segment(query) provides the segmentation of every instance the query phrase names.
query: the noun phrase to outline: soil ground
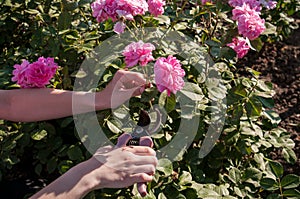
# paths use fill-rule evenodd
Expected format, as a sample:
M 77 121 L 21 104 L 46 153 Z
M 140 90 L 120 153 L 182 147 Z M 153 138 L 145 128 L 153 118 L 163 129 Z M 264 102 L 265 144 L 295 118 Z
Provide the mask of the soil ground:
M 238 67 L 250 67 L 255 70 L 261 72 L 261 78 L 273 83 L 274 88 L 276 93 L 274 97 L 275 105 L 274 109 L 280 116 L 282 121 L 280 122 L 279 126 L 290 132 L 291 137 L 295 142 L 295 146 L 294 150 L 299 160 L 293 165 L 284 163 L 282 156 L 280 155 L 280 151 L 274 152 L 273 159 L 277 160 L 283 163 L 286 173 L 300 174 L 300 30 L 298 27 L 290 37 L 282 42 L 279 42 L 271 44 L 265 44 L 259 53 L 252 51 L 237 64 Z M 300 22 L 298 19 L 298 25 Z

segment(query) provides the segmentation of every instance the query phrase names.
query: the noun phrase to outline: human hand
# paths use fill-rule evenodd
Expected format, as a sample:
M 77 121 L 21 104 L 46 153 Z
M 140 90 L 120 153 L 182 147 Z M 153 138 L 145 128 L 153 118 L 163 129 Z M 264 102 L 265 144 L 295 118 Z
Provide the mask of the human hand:
M 103 147 L 97 150 L 93 157 L 86 162 L 86 166 L 90 167 L 92 171 L 88 174 L 90 182 L 93 182 L 93 189 L 108 188 L 121 188 L 133 185 L 135 183 L 141 183 L 148 182 L 152 181 L 155 168 L 157 164 L 156 154 L 154 150 L 149 147 L 143 146 L 125 146 L 131 137 L 129 134 L 124 134 L 118 138 L 118 144 L 114 147 L 111 146 Z M 142 137 L 140 140 L 141 144 L 152 146 L 152 141 L 150 137 Z M 142 196 L 146 193 L 146 187 L 140 185 L 138 189 Z
M 100 100 L 107 100 L 105 103 L 105 107 L 108 108 L 115 108 L 127 101 L 130 97 L 135 96 L 141 95 L 142 93 L 145 89 L 146 84 L 146 80 L 141 73 L 122 70 L 118 70 L 111 81 L 105 88 L 101 93 L 99 101 Z

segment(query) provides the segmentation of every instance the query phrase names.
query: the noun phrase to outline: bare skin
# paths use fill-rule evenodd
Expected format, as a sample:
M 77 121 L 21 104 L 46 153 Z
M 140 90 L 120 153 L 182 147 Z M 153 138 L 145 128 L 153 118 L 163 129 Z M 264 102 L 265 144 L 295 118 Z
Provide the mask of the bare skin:
M 99 148 L 92 158 L 79 164 L 72 168 L 62 176 L 34 195 L 29 199 L 35 199 L 39 198 L 46 199 L 78 199 L 83 197 L 92 190 L 104 188 L 118 188 L 127 187 L 136 183 L 143 183 L 152 181 L 157 163 L 156 154 L 154 150 L 149 147 L 143 146 L 126 146 L 127 141 L 130 139 L 130 135 L 124 134 L 120 137 L 116 147 L 108 146 Z M 140 139 L 146 141 L 152 140 L 148 137 L 144 137 Z M 138 190 L 144 192 L 147 190 Z
M 120 138 L 116 147 L 109 146 L 100 148 L 93 157 L 77 165 L 33 196 L 32 199 L 39 198 L 55 198 L 72 199 L 81 198 L 92 190 L 104 188 L 117 188 L 126 187 L 139 182 L 139 191 L 143 196 L 146 192 L 146 187 L 143 183 L 151 181 L 157 162 L 154 151 L 148 146 L 153 146 L 151 138 L 147 137 L 142 138 L 140 144 L 146 146 L 126 146 L 127 141 L 131 138 L 128 134 L 123 134 Z M 32 122 L 59 118 L 92 111 L 116 107 L 127 101 L 130 97 L 139 95 L 144 91 L 146 82 L 142 74 L 123 70 L 119 70 L 111 81 L 104 90 L 95 93 L 89 92 L 66 91 L 62 90 L 45 88 L 41 89 L 30 89 L 0 90 L 0 119 L 24 122 Z M 72 100 L 76 98 L 75 110 Z

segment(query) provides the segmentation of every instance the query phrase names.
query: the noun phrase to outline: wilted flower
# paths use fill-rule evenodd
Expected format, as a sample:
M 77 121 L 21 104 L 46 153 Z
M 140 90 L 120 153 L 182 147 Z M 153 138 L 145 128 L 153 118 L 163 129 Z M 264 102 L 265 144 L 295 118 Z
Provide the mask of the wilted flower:
M 268 9 L 274 9 L 276 7 L 277 3 L 276 1 L 268 0 L 269 1 L 263 0 L 259 0 L 259 1 L 262 5 Z
M 171 55 L 170 54 L 167 58 L 163 57 L 158 58 L 155 63 L 154 65 L 154 69 L 155 79 L 156 85 L 159 91 L 162 92 L 166 89 L 169 97 L 172 91 L 175 95 L 178 90 L 179 90 L 183 88 L 184 84 L 184 82 L 183 78 L 185 74 L 185 72 L 181 67 L 180 61 Z
M 153 56 L 152 55 L 152 51 L 155 50 L 155 46 L 153 44 L 149 43 L 145 43 L 141 41 L 137 41 L 139 42 L 134 42 L 125 47 L 123 54 L 125 57 L 125 62 L 127 67 L 132 67 L 138 64 L 138 63 L 142 66 L 148 65 L 147 64 L 147 63 L 154 60 Z
M 241 58 L 245 56 L 248 52 L 250 48 L 248 44 L 246 39 L 241 37 L 236 37 L 238 38 L 233 38 L 231 43 L 227 44 L 227 46 L 231 47 L 237 54 L 238 58 Z
M 118 34 L 122 34 L 124 31 L 126 27 L 126 24 L 124 22 L 120 21 L 118 22 L 114 25 L 114 32 Z
M 22 88 L 41 88 L 48 84 L 49 84 L 50 79 L 54 76 L 58 67 L 59 66 L 55 63 L 53 58 L 48 58 L 40 57 L 37 61 L 30 64 L 27 60 L 24 60 L 21 65 L 15 64 L 17 65 L 14 65 L 15 70 L 13 72 L 14 77 L 13 75 L 12 81 L 16 81 Z

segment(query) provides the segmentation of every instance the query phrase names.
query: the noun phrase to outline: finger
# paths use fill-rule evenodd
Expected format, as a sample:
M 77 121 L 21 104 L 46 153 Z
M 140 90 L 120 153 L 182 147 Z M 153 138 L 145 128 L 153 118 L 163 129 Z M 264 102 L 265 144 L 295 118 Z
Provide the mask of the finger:
M 120 78 L 121 82 L 125 83 L 123 84 L 127 84 L 132 85 L 127 87 L 141 86 L 146 85 L 146 80 L 144 76 L 140 73 L 134 72 L 125 71 L 125 74 Z
M 126 143 L 132 138 L 130 134 L 126 133 L 123 133 L 119 138 L 118 136 L 118 141 L 116 145 L 116 147 L 122 147 L 126 146 Z
M 133 174 L 136 173 L 134 174 L 141 173 L 146 173 L 150 175 L 154 175 L 155 171 L 155 167 L 154 164 L 147 164 L 143 163 L 145 164 L 139 165 L 134 166 L 131 170 Z
M 153 146 L 153 142 L 151 138 L 152 137 L 146 136 L 144 136 L 140 138 L 140 146 L 147 146 L 152 148 Z
M 141 86 L 137 86 L 139 87 L 134 88 L 134 93 L 133 91 L 132 96 L 138 96 L 142 94 L 145 90 L 145 86 L 143 85 Z
M 157 163 L 158 162 L 156 157 L 154 156 L 145 156 L 137 155 L 133 155 L 132 158 L 133 158 L 132 163 L 135 165 L 152 165 L 156 167 Z M 136 173 L 138 173 L 137 171 Z
M 151 175 L 149 175 L 145 173 L 139 173 L 135 174 L 131 174 L 130 177 L 130 178 L 132 181 L 133 182 L 141 183 L 146 182 L 151 182 L 153 180 L 153 176 Z
M 129 146 L 125 147 L 122 149 L 130 152 L 136 155 L 145 156 L 156 156 L 156 153 L 152 148 L 144 146 Z
M 153 143 L 152 139 L 148 136 L 143 136 L 145 137 L 141 137 L 140 141 L 140 145 L 142 146 L 146 146 L 153 147 Z M 146 183 L 138 183 L 137 185 L 138 191 L 142 197 L 145 197 L 147 194 L 147 187 Z M 153 175 L 155 171 L 155 170 L 154 166 L 153 168 L 149 168 L 154 170 L 150 172 L 146 172 L 151 175 L 151 174 Z
M 147 194 L 147 187 L 146 183 L 142 182 L 143 183 L 137 183 L 137 187 L 138 191 L 142 197 L 145 197 Z

